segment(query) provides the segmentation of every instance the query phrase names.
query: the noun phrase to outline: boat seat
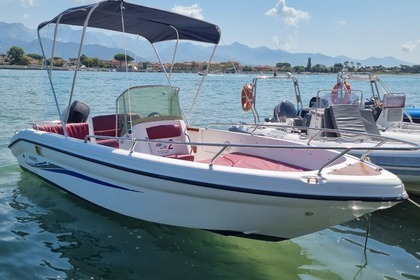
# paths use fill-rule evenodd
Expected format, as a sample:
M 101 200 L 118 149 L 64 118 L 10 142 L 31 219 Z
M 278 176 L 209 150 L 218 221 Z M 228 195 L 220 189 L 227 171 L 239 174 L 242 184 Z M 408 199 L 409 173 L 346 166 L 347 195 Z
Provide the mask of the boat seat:
M 326 128 L 351 131 L 363 133 L 367 133 L 366 127 L 358 106 L 346 104 L 336 104 L 338 105 L 331 106 L 325 109 L 324 114 L 324 127 Z M 347 135 L 344 133 L 340 133 L 326 132 L 326 136 L 331 137 L 340 137 Z M 346 136 L 352 136 L 350 134 Z
M 372 110 L 368 109 L 360 109 L 361 116 L 362 116 L 365 127 L 367 132 L 371 134 L 380 135 L 380 132 L 377 125 L 376 126 L 376 121 Z
M 130 131 L 129 137 L 134 139 L 145 140 L 158 140 L 180 142 L 182 142 L 186 144 L 164 143 L 156 141 L 151 142 L 145 141 L 138 141 L 134 147 L 134 151 L 137 152 L 156 155 L 164 157 L 174 158 L 183 160 L 194 161 L 194 157 L 191 146 L 185 143 L 190 142 L 190 139 L 186 131 L 186 125 L 183 120 L 175 120 L 163 120 L 144 122 L 139 123 L 133 126 L 133 127 Z M 120 144 L 120 148 L 129 150 L 133 149 L 131 141 L 124 141 Z
M 89 127 L 87 123 L 69 123 L 71 124 L 66 124 L 66 127 L 67 135 L 74 138 L 81 139 L 83 140 L 86 135 L 89 135 Z M 50 124 L 52 125 L 39 126 L 35 126 L 34 128 L 41 131 L 51 132 L 54 133 L 64 135 L 62 125 L 60 124 Z
M 404 108 L 405 106 L 406 97 L 405 94 L 401 93 L 402 94 L 392 93 L 387 93 L 383 95 L 382 107 L 385 108 Z
M 103 115 L 92 117 L 92 122 L 94 133 L 94 135 L 103 136 L 116 136 L 116 116 L 115 114 L 112 114 L 108 115 Z
M 152 126 L 146 128 L 147 138 L 151 140 L 160 140 L 182 142 L 188 142 L 188 137 L 184 132 L 178 120 L 178 123 L 168 124 L 163 124 Z M 194 160 L 194 156 L 190 152 L 189 145 L 183 144 L 174 144 L 164 143 L 150 142 L 149 144 L 151 152 L 156 155 L 192 161 Z

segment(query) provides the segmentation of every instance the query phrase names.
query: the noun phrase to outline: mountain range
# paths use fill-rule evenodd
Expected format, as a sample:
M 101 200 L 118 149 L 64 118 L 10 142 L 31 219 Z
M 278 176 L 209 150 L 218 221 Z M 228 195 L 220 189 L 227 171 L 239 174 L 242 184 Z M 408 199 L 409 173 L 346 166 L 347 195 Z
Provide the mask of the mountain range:
M 336 63 L 353 62 L 355 66 L 358 62 L 363 66 L 376 66 L 381 65 L 387 67 L 403 65 L 412 65 L 412 63 L 402 61 L 392 57 L 384 57 L 380 58 L 372 57 L 363 60 L 359 60 L 344 56 L 333 57 L 318 53 L 291 53 L 283 50 L 264 47 L 252 48 L 238 42 L 227 45 L 219 45 L 213 60 L 219 62 L 236 61 L 243 65 L 274 65 L 279 62 L 286 62 L 294 66 L 306 66 L 310 57 L 312 65 L 318 64 L 332 66 Z M 157 61 L 156 57 L 152 48 L 148 42 L 141 38 L 137 39 L 131 36 L 126 36 L 107 34 L 97 31 L 87 33 L 82 53 L 89 57 L 97 57 L 104 60 L 111 60 L 116 53 L 125 53 L 124 49 L 131 50 L 128 54 L 138 61 Z M 36 30 L 28 28 L 20 23 L 6 23 L 0 21 L 0 54 L 5 53 L 13 46 L 21 47 L 27 54 L 42 54 Z M 60 26 L 58 42 L 56 48 L 55 55 L 67 59 L 77 56 L 81 34 L 80 30 L 76 30 L 66 26 Z M 192 43 L 182 43 L 177 52 L 177 61 L 182 62 L 187 61 L 206 62 L 214 48 Z M 158 47 L 161 58 L 164 62 L 172 62 L 173 44 L 161 43 Z M 52 40 L 43 40 L 47 54 L 51 52 Z M 51 27 L 48 31 L 41 34 L 51 39 L 54 31 Z

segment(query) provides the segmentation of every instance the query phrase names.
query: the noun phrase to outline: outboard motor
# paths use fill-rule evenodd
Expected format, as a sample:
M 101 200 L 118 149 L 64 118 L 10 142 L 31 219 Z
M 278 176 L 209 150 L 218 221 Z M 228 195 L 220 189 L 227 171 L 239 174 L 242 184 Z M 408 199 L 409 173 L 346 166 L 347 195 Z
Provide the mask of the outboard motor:
M 66 123 L 81 123 L 86 122 L 90 112 L 90 108 L 84 103 L 76 100 L 68 107 L 64 110 L 62 114 L 64 120 L 65 119 L 68 113 L 68 117 Z
M 272 122 L 286 122 L 286 119 L 291 118 L 296 118 L 297 116 L 297 111 L 294 105 L 289 101 L 282 101 L 274 107 L 273 116 Z

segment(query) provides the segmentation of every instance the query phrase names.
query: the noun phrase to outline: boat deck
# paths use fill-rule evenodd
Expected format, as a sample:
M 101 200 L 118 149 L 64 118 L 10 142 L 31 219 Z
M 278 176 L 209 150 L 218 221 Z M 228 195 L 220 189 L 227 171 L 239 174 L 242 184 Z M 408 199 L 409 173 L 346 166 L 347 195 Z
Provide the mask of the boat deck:
M 219 157 L 214 160 L 213 164 L 216 165 L 233 167 L 254 169 L 261 170 L 265 170 L 287 172 L 296 172 L 307 171 L 307 169 L 282 162 L 269 159 L 257 156 L 240 153 L 230 153 L 223 156 L 224 157 Z M 210 164 L 211 160 L 199 161 L 201 162 Z

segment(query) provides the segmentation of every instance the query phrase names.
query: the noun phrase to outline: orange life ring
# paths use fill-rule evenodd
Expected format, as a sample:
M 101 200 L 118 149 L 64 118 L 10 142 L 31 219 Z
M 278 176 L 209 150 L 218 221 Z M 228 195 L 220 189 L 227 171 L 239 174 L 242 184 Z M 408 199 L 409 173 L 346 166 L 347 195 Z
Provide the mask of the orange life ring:
M 246 112 L 250 110 L 253 102 L 253 91 L 254 85 L 252 84 L 247 84 L 243 87 L 242 91 L 241 98 L 242 109 Z
M 334 86 L 332 91 L 331 94 L 331 99 L 334 104 L 338 103 L 337 102 L 337 92 L 343 90 L 342 85 L 340 82 Z M 343 98 L 340 103 L 343 104 L 347 104 L 350 100 L 351 91 L 351 87 L 349 83 L 345 82 L 344 83 L 344 87 L 345 85 L 346 92 Z

